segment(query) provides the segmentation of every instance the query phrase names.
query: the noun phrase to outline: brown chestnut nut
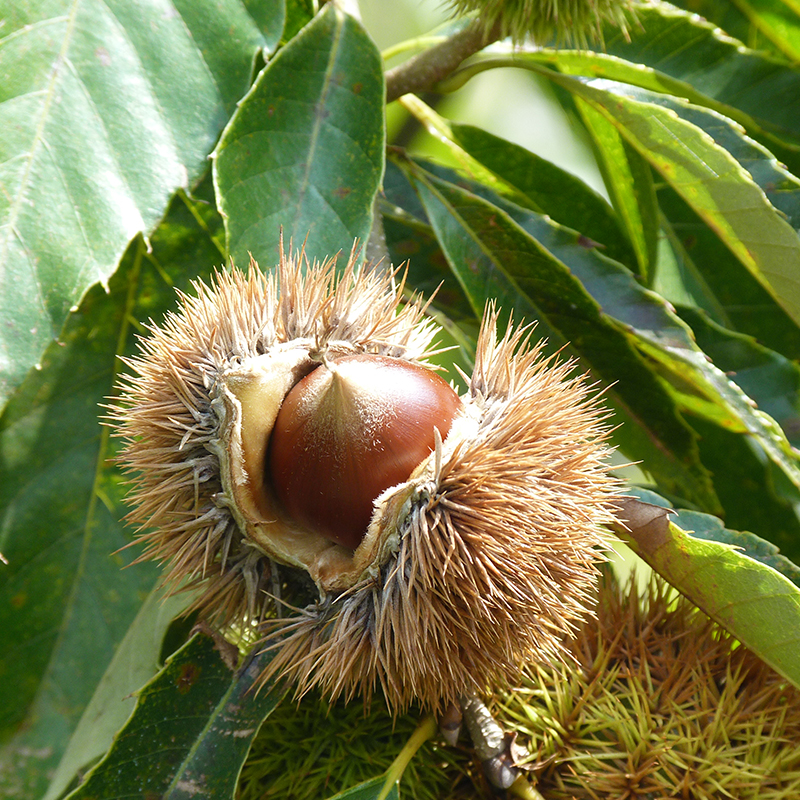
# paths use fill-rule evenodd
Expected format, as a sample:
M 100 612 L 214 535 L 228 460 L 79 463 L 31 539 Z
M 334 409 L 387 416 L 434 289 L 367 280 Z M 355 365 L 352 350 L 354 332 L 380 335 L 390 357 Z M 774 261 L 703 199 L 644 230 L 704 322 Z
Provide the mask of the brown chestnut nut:
M 284 399 L 272 431 L 268 456 L 272 486 L 279 502 L 290 518 L 342 545 L 355 550 L 366 532 L 373 512 L 373 501 L 388 488 L 405 481 L 434 448 L 434 427 L 445 438 L 462 401 L 444 379 L 424 367 L 396 358 L 364 354 L 348 356 L 324 363 L 298 382 Z

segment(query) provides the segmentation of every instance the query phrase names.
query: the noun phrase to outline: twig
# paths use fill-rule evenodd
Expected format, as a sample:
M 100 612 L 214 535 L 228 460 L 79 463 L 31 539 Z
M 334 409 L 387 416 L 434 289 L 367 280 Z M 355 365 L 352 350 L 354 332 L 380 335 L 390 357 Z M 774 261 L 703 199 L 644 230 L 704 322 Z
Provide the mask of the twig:
M 394 101 L 403 95 L 412 92 L 416 93 L 429 90 L 449 75 L 467 58 L 499 38 L 499 28 L 487 34 L 481 21 L 474 21 L 465 28 L 443 42 L 423 52 L 386 72 L 387 103 Z
M 433 715 L 427 715 L 420 723 L 386 773 L 387 778 L 382 791 L 378 796 L 378 800 L 384 800 L 388 795 L 392 787 L 398 783 L 407 765 L 422 745 L 436 734 L 437 728 Z

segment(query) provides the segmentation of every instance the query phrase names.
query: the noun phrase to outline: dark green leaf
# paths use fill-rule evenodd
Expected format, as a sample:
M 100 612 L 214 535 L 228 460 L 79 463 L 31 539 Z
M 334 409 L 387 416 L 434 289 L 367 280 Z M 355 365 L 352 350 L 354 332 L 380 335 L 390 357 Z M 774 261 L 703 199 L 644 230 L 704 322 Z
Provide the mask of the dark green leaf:
M 68 321 L 60 345 L 48 348 L 41 371 L 31 373 L 0 417 L 0 548 L 10 563 L 0 566 L 0 730 L 7 742 L 1 758 L 0 781 L 13 780 L 15 800 L 42 797 L 49 772 L 54 769 L 110 661 L 156 579 L 157 571 L 152 565 L 138 565 L 122 570 L 138 553 L 120 549 L 132 541 L 122 522 L 124 484 L 113 462 L 114 442 L 98 423 L 99 405 L 111 393 L 120 352 L 131 355 L 141 320 L 158 319 L 175 301 L 174 287 L 188 290 L 191 279 L 208 273 L 222 258 L 209 235 L 222 223 L 207 202 L 178 201 L 153 239 L 151 254 L 138 241 L 111 280 L 109 293 L 96 285 Z M 211 188 L 209 180 L 197 189 L 200 197 Z M 150 658 L 159 655 L 156 642 Z
M 623 266 L 605 257 L 595 249 L 583 246 L 574 234 L 545 217 L 513 205 L 471 183 L 466 187 L 495 203 L 577 278 L 606 315 L 622 323 L 631 343 L 656 364 L 659 374 L 668 380 L 672 392 L 684 410 L 705 417 L 726 430 L 753 435 L 768 456 L 800 493 L 800 472 L 794 452 L 776 422 L 753 408 L 753 402 L 712 363 L 697 346 L 689 330 L 660 297 L 643 288 Z M 625 384 L 621 380 L 618 391 L 627 396 Z
M 796 447 L 800 447 L 800 369 L 796 363 L 757 343 L 754 338 L 733 332 L 715 323 L 699 310 L 687 307 L 678 307 L 678 313 L 691 327 L 698 345 L 712 360 L 717 367 L 728 374 L 758 406 L 780 424 L 790 442 Z
M 262 72 L 227 127 L 214 154 L 214 172 L 219 206 L 225 218 L 230 253 L 237 264 L 247 264 L 250 252 L 269 269 L 278 259 L 280 230 L 299 247 L 308 235 L 307 256 L 321 259 L 342 250 L 349 252 L 355 238 L 365 242 L 371 227 L 373 201 L 380 184 L 384 163 L 383 78 L 380 54 L 359 23 L 331 4 L 285 46 Z
M 393 263 L 408 269 L 408 283 L 425 297 L 434 297 L 432 308 L 437 320 L 460 350 L 458 354 L 445 354 L 437 363 L 445 364 L 444 359 L 457 364 L 468 373 L 472 371 L 475 347 L 480 321 L 459 284 L 451 279 L 452 274 L 418 197 L 407 178 L 391 159 L 387 164 L 384 186 L 385 201 L 380 204 L 387 246 Z
M 57 800 L 78 774 L 99 759 L 110 747 L 114 736 L 124 724 L 136 706 L 135 694 L 157 671 L 160 666 L 157 659 L 164 635 L 171 621 L 184 611 L 192 596 L 185 594 L 165 598 L 161 589 L 156 589 L 148 596 L 115 653 L 90 702 L 87 706 L 51 781 L 44 800 Z
M 132 238 L 138 233 L 151 234 L 176 189 L 192 187 L 204 169 L 209 151 L 248 85 L 255 53 L 269 42 L 240 0 L 181 0 L 162 10 L 143 0 L 24 2 L 1 0 L 2 40 L 0 47 L 0 225 L 0 406 L 41 357 L 47 345 L 59 336 L 67 315 L 94 282 L 106 283 Z M 259 20 L 280 17 L 281 2 L 263 2 Z
M 644 289 L 624 267 L 606 258 L 595 250 L 577 246 L 573 237 L 546 218 L 508 204 L 497 198 L 496 202 L 526 231 L 567 267 L 599 305 L 605 315 L 620 322 L 633 345 L 652 360 L 656 371 L 669 383 L 672 393 L 683 410 L 696 416 L 701 415 L 710 421 L 726 436 L 747 434 L 755 438 L 762 459 L 770 458 L 776 473 L 780 471 L 787 495 L 794 502 L 800 501 L 800 473 L 795 453 L 775 420 L 754 409 L 752 400 L 736 382 L 732 382 L 696 343 L 690 331 L 659 296 Z M 784 517 L 785 529 L 800 535 L 796 515 L 775 497 L 774 501 Z M 728 481 L 728 470 L 716 462 L 713 470 L 715 487 L 720 494 Z M 774 535 L 783 540 L 780 532 L 769 530 L 769 524 L 761 524 L 755 528 L 772 540 Z M 769 497 L 774 497 L 763 483 L 758 486 Z M 793 368 L 782 358 L 783 369 Z M 796 382 L 800 370 L 792 373 Z M 796 396 L 790 396 L 789 402 L 797 402 Z M 764 467 L 759 465 L 758 473 L 764 472 Z
M 720 529 L 719 521 L 707 515 L 693 514 L 688 519 L 700 535 L 692 535 L 670 519 L 667 509 L 629 498 L 621 503 L 621 521 L 625 524 L 616 531 L 648 564 L 687 597 L 778 672 L 794 684 L 800 685 L 800 588 L 773 568 L 744 554 L 729 544 L 715 541 L 714 536 Z
M 797 516 L 800 505 L 800 490 L 786 478 L 770 460 L 758 442 L 752 437 L 731 431 L 700 418 L 688 418 L 698 435 L 701 459 L 713 475 L 715 490 L 722 504 L 725 522 L 728 527 L 752 532 L 779 547 L 784 554 L 800 563 L 800 521 Z
M 778 52 L 770 43 L 735 5 L 728 0 L 688 0 L 684 2 L 677 0 L 674 5 L 691 13 L 699 15 L 720 28 L 728 35 L 743 42 L 752 50 L 768 52 L 774 56 L 780 56 Z
M 343 792 L 337 794 L 329 798 L 329 800 L 399 800 L 400 797 L 398 783 L 391 787 L 388 792 L 385 792 L 386 776 L 381 776 L 362 783 Z
M 139 694 L 135 712 L 118 736 L 110 752 L 92 771 L 83 785 L 69 796 L 73 800 L 103 797 L 153 796 L 173 800 L 200 796 L 212 800 L 227 800 L 233 796 L 241 767 L 261 723 L 282 698 L 283 689 L 265 686 L 256 692 L 257 680 L 264 663 L 257 657 L 242 671 L 234 673 L 217 652 L 217 646 L 211 637 L 197 635 L 170 659 L 165 667 Z
M 92 289 L 64 332 L 61 348 L 52 345 L 45 354 L 42 371 L 31 374 L 7 408 L 0 424 L 0 508 L 2 512 L 0 547 L 10 564 L 0 567 L 0 722 L 5 737 L 19 733 L 5 745 L 0 772 L 0 795 L 4 778 L 16 781 L 15 798 L 37 797 L 46 784 L 46 772 L 58 763 L 62 751 L 85 706 L 156 577 L 153 566 L 122 570 L 135 556 L 129 549 L 117 552 L 131 540 L 122 523 L 122 493 L 118 477 L 106 465 L 111 452 L 107 434 L 97 424 L 98 405 L 111 390 L 118 332 L 126 311 L 127 277 L 112 281 L 110 296 L 99 287 Z
M 394 264 L 401 264 L 408 258 L 404 266 L 408 271 L 408 282 L 424 297 L 434 297 L 429 313 L 442 328 L 442 332 L 437 338 L 437 349 L 446 347 L 446 351 L 431 357 L 431 362 L 447 369 L 449 378 L 458 381 L 456 365 L 467 374 L 471 373 L 474 363 L 475 348 L 480 321 L 473 312 L 467 299 L 456 282 L 449 280 L 449 268 L 431 228 L 407 216 L 402 216 L 383 210 L 383 222 L 387 248 Z
M 455 142 L 473 157 L 519 193 L 526 202 L 520 203 L 550 216 L 559 223 L 575 230 L 602 246 L 605 254 L 635 269 L 636 259 L 631 246 L 620 228 L 613 210 L 606 201 L 586 185 L 583 181 L 548 161 L 519 146 L 473 126 L 451 123 L 450 127 Z M 512 201 L 519 202 L 518 197 L 511 197 Z

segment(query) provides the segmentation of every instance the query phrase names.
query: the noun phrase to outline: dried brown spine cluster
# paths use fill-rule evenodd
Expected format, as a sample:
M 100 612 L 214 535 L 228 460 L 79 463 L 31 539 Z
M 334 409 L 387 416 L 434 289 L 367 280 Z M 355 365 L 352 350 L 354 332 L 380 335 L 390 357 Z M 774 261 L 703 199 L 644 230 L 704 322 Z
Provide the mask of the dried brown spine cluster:
M 213 286 L 196 285 L 197 297 L 181 297 L 181 309 L 152 330 L 122 387 L 122 399 L 113 419 L 127 442 L 122 461 L 134 474 L 131 519 L 142 527 L 147 557 L 166 562 L 168 583 L 201 585 L 198 607 L 221 626 L 246 621 L 261 623 L 277 650 L 266 678 L 279 674 L 293 681 L 301 692 L 318 685 L 331 696 L 370 695 L 379 684 L 391 709 L 400 709 L 416 698 L 433 709 L 497 680 L 514 678 L 524 660 L 554 660 L 564 653 L 563 640 L 590 609 L 596 569 L 617 486 L 607 472 L 604 416 L 582 377 L 571 377 L 572 364 L 542 357 L 540 344 L 532 344 L 526 331 L 512 328 L 498 340 L 496 312 L 487 313 L 478 339 L 475 369 L 446 438 L 434 432 L 434 448 L 406 479 L 375 497 L 370 525 L 355 549 L 340 545 L 290 515 L 280 503 L 267 467 L 270 435 L 285 396 L 323 362 L 360 354 L 425 365 L 436 330 L 419 302 L 402 303 L 403 288 L 387 273 L 357 270 L 354 256 L 337 279 L 333 262 L 308 266 L 300 255 L 282 258 L 277 272 L 267 278 L 252 264 L 249 273 L 217 274 Z M 282 575 L 300 573 L 316 586 L 317 599 L 289 616 L 271 617 L 273 564 Z
M 595 619 L 584 622 L 569 645 L 576 661 L 568 667 L 531 664 L 520 682 L 496 702 L 495 713 L 520 736 L 521 743 L 529 749 L 538 790 L 549 800 L 595 800 L 599 798 L 666 798 L 770 800 L 800 796 L 800 692 L 656 575 L 643 589 L 634 578 L 621 586 L 609 571 L 600 587 Z

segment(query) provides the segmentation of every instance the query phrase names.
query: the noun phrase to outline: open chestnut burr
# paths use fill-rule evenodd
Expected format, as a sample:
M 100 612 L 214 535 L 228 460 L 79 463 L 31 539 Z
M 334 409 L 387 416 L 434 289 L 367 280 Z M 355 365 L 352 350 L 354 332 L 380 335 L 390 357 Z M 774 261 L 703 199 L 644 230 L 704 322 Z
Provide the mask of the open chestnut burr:
M 165 563 L 167 584 L 199 590 L 195 606 L 223 632 L 233 626 L 258 626 L 275 652 L 262 679 L 282 676 L 301 693 L 317 685 L 330 696 L 372 695 L 377 686 L 395 713 L 415 700 L 436 711 L 497 681 L 512 681 L 524 662 L 560 659 L 564 641 L 592 607 L 597 562 L 603 559 L 607 525 L 612 522 L 617 483 L 608 473 L 605 413 L 570 362 L 543 356 L 543 343 L 531 341 L 531 329 L 510 326 L 498 337 L 498 313 L 489 307 L 477 338 L 473 372 L 461 394 L 429 363 L 438 329 L 417 298 L 406 301 L 396 273 L 358 268 L 355 253 L 338 273 L 334 261 L 310 264 L 298 253 L 282 256 L 277 269 L 265 276 L 253 261 L 248 271 L 219 272 L 210 285 L 196 283 L 194 296 L 180 295 L 178 310 L 150 328 L 121 383 L 112 423 L 126 443 L 120 460 L 131 473 L 131 520 L 139 526 L 145 557 Z

